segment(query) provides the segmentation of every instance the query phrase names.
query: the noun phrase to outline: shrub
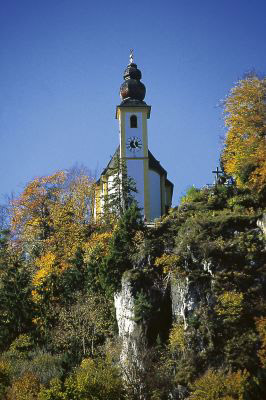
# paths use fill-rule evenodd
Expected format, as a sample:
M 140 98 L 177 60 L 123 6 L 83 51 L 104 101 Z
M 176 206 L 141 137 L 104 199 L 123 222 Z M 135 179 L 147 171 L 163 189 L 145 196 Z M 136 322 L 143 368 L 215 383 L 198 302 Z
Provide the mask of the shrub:
M 230 372 L 226 374 L 221 371 L 208 370 L 204 375 L 196 380 L 191 386 L 192 392 L 189 398 L 191 400 L 244 400 L 244 396 L 248 386 L 249 373 L 246 371 L 238 371 L 235 373 Z
M 37 400 L 38 395 L 40 388 L 40 384 L 38 378 L 32 373 L 28 372 L 18 379 L 19 380 L 14 381 L 7 393 L 7 400 Z
M 169 345 L 171 352 L 175 352 L 178 350 L 184 351 L 185 349 L 185 338 L 184 325 L 182 324 L 174 324 L 170 332 L 169 341 Z

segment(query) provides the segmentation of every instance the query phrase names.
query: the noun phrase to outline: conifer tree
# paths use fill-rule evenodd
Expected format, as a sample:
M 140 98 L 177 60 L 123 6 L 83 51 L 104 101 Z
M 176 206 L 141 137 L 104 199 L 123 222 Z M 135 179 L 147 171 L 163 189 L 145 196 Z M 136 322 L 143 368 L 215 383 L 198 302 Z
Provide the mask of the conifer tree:
M 104 213 L 105 217 L 110 215 L 120 216 L 124 214 L 125 210 L 127 210 L 131 204 L 135 201 L 133 193 L 137 193 L 136 184 L 132 177 L 128 176 L 126 163 L 122 158 L 121 160 L 118 154 L 114 157 L 114 163 L 110 177 L 113 179 L 108 181 L 108 193 L 104 197 Z

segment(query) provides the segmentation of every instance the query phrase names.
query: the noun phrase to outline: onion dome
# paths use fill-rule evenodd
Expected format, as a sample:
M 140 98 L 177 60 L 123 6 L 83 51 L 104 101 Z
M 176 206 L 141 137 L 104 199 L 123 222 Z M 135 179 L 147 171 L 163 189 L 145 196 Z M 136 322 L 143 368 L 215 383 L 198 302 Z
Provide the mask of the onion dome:
M 145 97 L 146 91 L 145 85 L 140 81 L 142 76 L 141 72 L 137 67 L 137 66 L 133 61 L 133 52 L 131 49 L 130 58 L 130 62 L 125 70 L 124 74 L 124 78 L 125 82 L 123 82 L 120 88 L 120 96 L 123 103 L 133 102 L 134 103 L 139 102 L 144 103 L 143 101 Z

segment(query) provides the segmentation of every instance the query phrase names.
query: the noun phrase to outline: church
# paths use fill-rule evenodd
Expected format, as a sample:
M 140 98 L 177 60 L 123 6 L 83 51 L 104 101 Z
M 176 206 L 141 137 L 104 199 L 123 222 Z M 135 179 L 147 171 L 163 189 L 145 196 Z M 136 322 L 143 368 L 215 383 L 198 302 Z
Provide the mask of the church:
M 124 81 L 120 88 L 120 93 L 121 103 L 116 108 L 116 116 L 119 126 L 119 144 L 115 153 L 106 167 L 101 174 L 100 178 L 97 182 L 95 213 L 96 220 L 103 214 L 104 206 L 104 200 L 113 189 L 113 170 L 116 156 L 125 162 L 127 171 L 127 175 L 135 181 L 137 191 L 133 194 L 136 201 L 142 212 L 145 221 L 151 221 L 166 214 L 171 206 L 173 191 L 173 183 L 167 179 L 167 172 L 149 150 L 148 143 L 148 134 L 147 121 L 150 117 L 151 111 L 151 106 L 146 104 L 144 100 L 146 92 L 145 86 L 141 81 L 142 75 L 133 59 L 133 51 L 131 51 L 129 64 L 125 70 L 124 75 Z

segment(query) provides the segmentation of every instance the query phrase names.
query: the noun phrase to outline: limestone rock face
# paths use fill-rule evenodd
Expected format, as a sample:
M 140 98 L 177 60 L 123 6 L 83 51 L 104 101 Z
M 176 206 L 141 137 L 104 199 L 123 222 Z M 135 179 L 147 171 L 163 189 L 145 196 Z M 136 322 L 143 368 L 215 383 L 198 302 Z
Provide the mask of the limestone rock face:
M 142 365 L 142 356 L 147 347 L 147 325 L 142 322 L 136 322 L 134 312 L 134 303 L 135 301 L 133 293 L 132 282 L 124 276 L 122 279 L 122 287 L 120 292 L 115 294 L 114 300 L 116 312 L 116 317 L 118 325 L 119 335 L 122 344 L 121 355 L 121 362 L 125 367 L 130 362 L 135 362 L 141 369 Z
M 116 316 L 121 344 L 120 363 L 124 379 L 129 392 L 131 392 L 134 397 L 142 400 L 146 400 L 145 391 L 145 373 L 146 369 L 145 364 L 145 355 L 147 352 L 147 325 L 142 321 L 136 322 L 134 310 L 135 299 L 133 291 L 133 287 L 131 281 L 124 275 L 122 279 L 122 284 L 121 291 L 114 296 L 114 301 L 116 312 Z
M 133 269 L 125 273 L 122 278 L 120 292 L 115 294 L 114 301 L 116 312 L 116 316 L 121 344 L 120 363 L 125 381 L 127 387 L 131 393 L 133 398 L 145 400 L 150 389 L 147 377 L 152 367 L 152 347 L 156 342 L 159 336 L 161 341 L 165 342 L 171 325 L 171 312 L 170 293 L 163 286 L 160 282 L 155 282 L 147 276 L 143 270 L 139 269 Z
M 206 263 L 201 267 L 209 274 L 209 279 L 207 276 L 205 281 L 197 282 L 191 281 L 187 278 L 179 278 L 177 277 L 172 279 L 171 284 L 172 313 L 173 320 L 179 323 L 184 323 L 184 329 L 186 329 L 188 325 L 188 319 L 199 310 L 199 308 L 205 305 L 211 307 L 213 300 L 210 294 L 210 290 L 208 290 L 211 285 L 213 275 L 210 264 Z
M 199 288 L 195 287 L 189 281 L 187 277 L 183 279 L 173 279 L 171 283 L 172 312 L 174 320 L 178 322 L 184 322 L 184 327 L 186 330 L 187 324 L 187 319 L 189 315 L 193 312 L 199 301 L 200 295 Z
M 265 237 L 266 237 L 266 213 L 264 213 L 261 219 L 257 221 L 257 225 L 262 231 Z

